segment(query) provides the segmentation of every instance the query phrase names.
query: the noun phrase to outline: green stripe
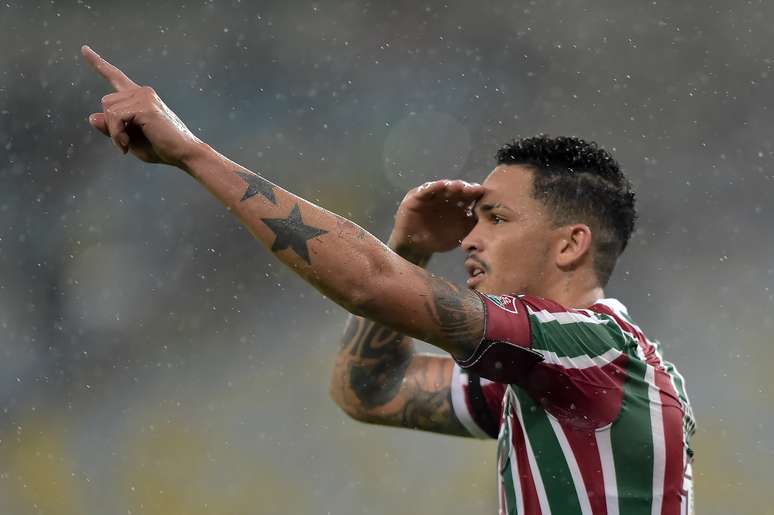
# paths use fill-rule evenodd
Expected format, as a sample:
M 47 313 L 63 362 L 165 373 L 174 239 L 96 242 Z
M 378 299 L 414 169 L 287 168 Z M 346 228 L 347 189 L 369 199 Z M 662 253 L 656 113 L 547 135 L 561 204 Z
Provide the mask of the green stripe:
M 516 393 L 521 406 L 521 413 L 529 440 L 535 457 L 545 489 L 551 512 L 557 514 L 581 514 L 581 509 L 569 467 L 563 451 L 543 408 L 534 401 L 531 396 L 519 387 L 511 386 Z
M 673 381 L 679 397 L 684 407 L 689 407 L 689 402 L 686 391 L 685 391 L 683 379 L 672 363 L 665 360 L 662 360 L 666 370 L 668 374 L 669 374 Z
M 684 386 L 683 378 L 672 363 L 664 360 L 663 362 L 667 372 L 672 379 L 684 410 L 683 419 L 683 440 L 686 447 L 686 452 L 692 457 L 694 452 L 690 445 L 691 438 L 695 432 L 695 422 L 690 404 Z
M 624 398 L 620 417 L 611 428 L 611 441 L 615 467 L 619 499 L 619 513 L 628 515 L 651 514 L 653 465 L 653 443 L 650 416 L 650 404 L 648 396 L 648 386 L 645 380 L 646 365 L 638 359 L 630 359 L 627 369 L 628 377 L 624 385 Z
M 541 322 L 533 315 L 529 315 L 532 337 L 532 347 L 537 350 L 545 350 L 553 352 L 562 357 L 575 357 L 583 355 L 594 357 L 601 355 L 613 348 L 623 351 L 632 340 L 623 333 L 612 321 L 607 324 L 597 324 L 580 322 L 568 324 L 561 324 L 557 321 Z

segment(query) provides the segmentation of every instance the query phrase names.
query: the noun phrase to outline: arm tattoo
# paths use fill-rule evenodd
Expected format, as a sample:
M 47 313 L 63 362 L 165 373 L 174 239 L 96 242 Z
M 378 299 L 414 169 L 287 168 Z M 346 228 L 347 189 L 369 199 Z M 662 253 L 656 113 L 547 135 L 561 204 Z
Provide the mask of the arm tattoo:
M 408 428 L 431 430 L 453 434 L 466 434 L 452 410 L 451 393 L 451 388 L 447 386 L 435 391 L 429 391 L 418 388 L 407 401 L 401 413 L 401 425 Z M 457 431 L 452 431 L 453 427 Z
M 437 360 L 448 358 L 415 354 L 412 339 L 364 318 L 350 316 L 339 355 L 345 359 L 346 368 L 342 370 L 347 375 L 345 384 L 354 394 L 364 410 L 373 414 L 378 423 L 449 434 L 468 436 L 467 432 L 457 418 L 452 409 L 450 385 L 443 379 L 443 368 Z M 418 363 L 409 374 L 407 373 L 412 363 Z
M 266 218 L 260 219 L 275 233 L 276 238 L 271 248 L 272 252 L 290 248 L 307 263 L 311 265 L 307 241 L 328 232 L 324 230 L 304 224 L 298 204 L 295 204 L 288 217 L 284 219 L 280 218 Z M 275 205 L 277 204 L 274 192 L 274 184 L 257 174 L 241 170 L 234 171 L 248 185 L 240 201 L 243 202 L 259 194 Z
M 259 175 L 241 170 L 236 170 L 235 173 L 241 177 L 248 185 L 240 201 L 245 201 L 258 194 L 262 195 L 272 203 L 276 205 L 276 199 L 274 193 L 274 185 L 270 182 Z
M 484 330 L 484 313 L 481 299 L 471 290 L 462 290 L 456 285 L 442 278 L 430 276 L 428 280 L 432 295 L 432 303 L 427 302 L 426 307 L 430 315 L 440 327 L 446 344 L 444 347 L 453 350 L 452 354 L 462 358 L 469 356 L 473 351 L 482 338 Z
M 387 404 L 398 394 L 413 353 L 413 344 L 401 334 L 363 318 L 350 316 L 345 334 L 343 351 L 350 347 L 348 353 L 350 357 L 347 368 L 349 385 L 363 406 L 369 409 Z
M 271 248 L 272 252 L 290 248 L 299 256 L 311 265 L 307 241 L 328 232 L 328 231 L 320 229 L 304 224 L 298 204 L 295 204 L 287 218 L 264 218 L 260 219 L 275 233 L 276 238 Z

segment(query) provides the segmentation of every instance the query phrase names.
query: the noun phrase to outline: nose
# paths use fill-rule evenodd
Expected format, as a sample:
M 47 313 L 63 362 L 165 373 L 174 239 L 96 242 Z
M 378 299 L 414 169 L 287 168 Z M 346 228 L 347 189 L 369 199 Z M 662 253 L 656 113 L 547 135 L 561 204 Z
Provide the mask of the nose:
M 483 247 L 483 241 L 481 237 L 479 227 L 478 221 L 473 228 L 465 237 L 461 242 L 461 246 L 465 253 L 469 253 L 473 251 L 481 251 Z

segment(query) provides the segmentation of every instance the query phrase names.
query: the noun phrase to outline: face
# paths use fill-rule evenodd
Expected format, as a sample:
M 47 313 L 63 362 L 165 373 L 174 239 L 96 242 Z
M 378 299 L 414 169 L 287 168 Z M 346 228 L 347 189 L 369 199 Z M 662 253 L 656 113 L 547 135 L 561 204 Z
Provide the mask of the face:
M 520 165 L 500 165 L 484 180 L 485 193 L 473 208 L 478 222 L 462 242 L 462 247 L 467 255 L 465 265 L 469 275 L 468 286 L 482 292 L 503 294 L 508 293 L 540 295 L 554 267 L 551 253 L 557 234 L 545 206 L 531 196 L 532 188 L 532 170 Z

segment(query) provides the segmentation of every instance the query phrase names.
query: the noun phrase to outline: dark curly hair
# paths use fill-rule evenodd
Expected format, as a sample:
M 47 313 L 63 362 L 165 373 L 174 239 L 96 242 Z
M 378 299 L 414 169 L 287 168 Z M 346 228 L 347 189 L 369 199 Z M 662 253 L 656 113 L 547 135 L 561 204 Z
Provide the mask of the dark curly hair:
M 592 228 L 592 251 L 595 273 L 602 287 L 606 285 L 620 255 L 626 247 L 636 223 L 635 195 L 628 180 L 613 157 L 594 142 L 588 142 L 575 137 L 550 137 L 542 134 L 534 137 L 519 139 L 505 145 L 496 152 L 497 165 L 514 164 L 528 166 L 533 172 L 533 186 L 532 197 L 543 202 L 549 209 L 557 226 L 574 223 L 585 223 Z

